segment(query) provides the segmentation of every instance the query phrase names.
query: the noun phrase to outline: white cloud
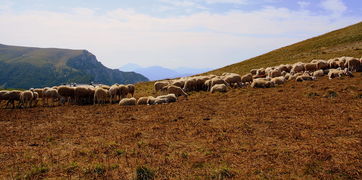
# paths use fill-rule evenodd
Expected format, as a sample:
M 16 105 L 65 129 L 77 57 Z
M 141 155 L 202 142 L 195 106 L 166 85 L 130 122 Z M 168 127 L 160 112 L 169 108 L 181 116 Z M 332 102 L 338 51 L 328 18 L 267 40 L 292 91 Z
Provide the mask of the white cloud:
M 297 3 L 300 7 L 301 8 L 303 9 L 309 6 L 310 4 L 310 2 L 304 1 L 298 1 Z
M 159 65 L 169 67 L 185 66 L 200 67 L 218 67 L 241 61 L 242 60 L 300 40 L 346 26 L 359 21 L 360 17 L 347 17 L 333 18 L 322 15 L 316 16 L 304 11 L 294 11 L 284 8 L 269 7 L 251 12 L 239 11 L 234 11 L 223 14 L 215 14 L 206 12 L 193 14 L 186 16 L 158 18 L 136 12 L 131 9 L 118 9 L 101 14 L 90 9 L 76 9 L 67 13 L 43 11 L 10 12 L 0 13 L 0 35 L 1 43 L 15 45 L 80 49 L 88 49 L 97 56 L 99 60 L 107 66 L 115 68 L 130 62 L 146 66 L 153 65 Z
M 335 15 L 341 15 L 343 13 L 347 10 L 347 6 L 344 4 L 342 0 L 323 0 L 320 5 L 321 5 L 321 7 L 328 11 L 332 12 Z

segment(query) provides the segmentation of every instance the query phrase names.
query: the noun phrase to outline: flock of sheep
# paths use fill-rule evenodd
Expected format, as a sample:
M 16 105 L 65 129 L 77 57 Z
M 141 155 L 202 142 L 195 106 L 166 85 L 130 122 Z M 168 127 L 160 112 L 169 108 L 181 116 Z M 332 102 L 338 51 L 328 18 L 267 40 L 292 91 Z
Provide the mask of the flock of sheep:
M 53 106 L 56 104 L 94 104 L 117 103 L 124 106 L 137 105 L 149 105 L 162 104 L 176 102 L 179 96 L 188 97 L 188 92 L 195 91 L 226 92 L 231 88 L 236 88 L 245 87 L 249 85 L 254 88 L 270 88 L 284 83 L 289 80 L 304 81 L 311 81 L 323 76 L 328 75 L 329 79 L 345 76 L 352 76 L 352 72 L 362 71 L 362 59 L 350 57 L 341 57 L 328 60 L 313 60 L 309 63 L 304 63 L 300 62 L 293 64 L 283 64 L 278 66 L 256 69 L 252 69 L 248 74 L 241 76 L 235 73 L 224 73 L 220 76 L 214 75 L 186 77 L 172 80 L 155 81 L 154 87 L 155 91 L 163 93 L 167 95 L 141 97 L 137 100 L 134 96 L 135 90 L 135 86 L 131 84 L 127 85 L 123 85 L 115 84 L 111 86 L 104 85 L 92 86 L 94 85 L 70 86 L 64 85 L 44 88 L 32 89 L 24 91 L 13 90 L 13 91 L 0 90 L 0 103 L 7 100 L 6 109 L 10 105 L 15 108 L 15 102 L 19 102 L 17 107 L 23 107 L 25 108 L 37 106 L 39 99 L 42 99 L 43 106 Z

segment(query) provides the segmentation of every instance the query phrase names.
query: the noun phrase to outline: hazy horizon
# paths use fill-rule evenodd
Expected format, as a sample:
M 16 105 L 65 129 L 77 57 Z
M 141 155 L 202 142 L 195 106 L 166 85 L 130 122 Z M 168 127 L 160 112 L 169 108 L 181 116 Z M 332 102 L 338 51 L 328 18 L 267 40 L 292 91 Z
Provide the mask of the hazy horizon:
M 116 69 L 126 64 L 134 63 L 143 67 L 158 66 L 169 68 L 185 67 L 200 68 L 218 68 L 244 60 L 290 44 L 335 30 L 361 21 L 360 12 L 362 8 L 357 0 L 321 0 L 317 1 L 305 0 L 298 1 L 274 0 L 262 0 L 258 1 L 244 0 L 142 0 L 135 1 L 127 0 L 121 2 L 113 0 L 101 1 L 92 0 L 85 2 L 80 0 L 56 2 L 41 0 L 30 1 L 26 0 L 2 0 L 0 4 L 0 32 L 1 44 L 21 46 L 62 48 L 71 49 L 85 49 L 96 55 L 99 61 L 108 67 Z

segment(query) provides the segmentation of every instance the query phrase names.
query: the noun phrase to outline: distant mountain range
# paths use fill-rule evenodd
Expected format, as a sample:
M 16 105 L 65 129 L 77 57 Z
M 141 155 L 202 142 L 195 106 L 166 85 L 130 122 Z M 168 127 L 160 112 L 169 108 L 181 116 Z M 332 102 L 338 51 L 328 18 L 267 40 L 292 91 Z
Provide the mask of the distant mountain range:
M 159 66 L 142 67 L 142 66 L 135 64 L 131 63 L 123 66 L 119 68 L 121 71 L 131 72 L 135 72 L 143 75 L 149 79 L 150 80 L 157 80 L 174 78 L 194 75 L 206 72 L 211 70 L 211 68 L 193 68 L 183 67 L 172 69 Z
M 27 89 L 33 87 L 39 87 L 52 86 L 72 82 L 86 84 L 93 82 L 95 83 L 110 84 L 118 83 L 122 84 L 129 83 L 134 83 L 142 81 L 148 81 L 147 78 L 140 74 L 132 72 L 124 72 L 108 68 L 98 61 L 94 55 L 86 50 L 74 50 L 50 48 L 39 48 L 12 46 L 4 45 L 0 44 L 0 88 L 22 88 Z

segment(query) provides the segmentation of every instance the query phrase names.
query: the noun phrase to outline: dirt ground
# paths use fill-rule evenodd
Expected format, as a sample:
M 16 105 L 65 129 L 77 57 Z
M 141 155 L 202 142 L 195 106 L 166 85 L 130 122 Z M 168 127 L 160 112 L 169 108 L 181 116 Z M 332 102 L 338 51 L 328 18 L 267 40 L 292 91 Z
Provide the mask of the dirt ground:
M 72 179 L 133 179 L 137 175 L 152 176 L 158 179 L 243 179 L 247 178 L 268 179 L 303 179 L 307 178 L 328 179 L 360 179 L 362 175 L 362 73 L 356 73 L 355 77 L 331 80 L 323 78 L 313 82 L 291 82 L 279 87 L 268 89 L 254 89 L 250 88 L 234 89 L 227 93 L 212 94 L 205 92 L 193 93 L 188 100 L 182 99 L 176 103 L 164 105 L 124 107 L 116 105 L 46 107 L 39 107 L 28 109 L 0 109 L 0 179 L 37 179 L 41 178 Z

